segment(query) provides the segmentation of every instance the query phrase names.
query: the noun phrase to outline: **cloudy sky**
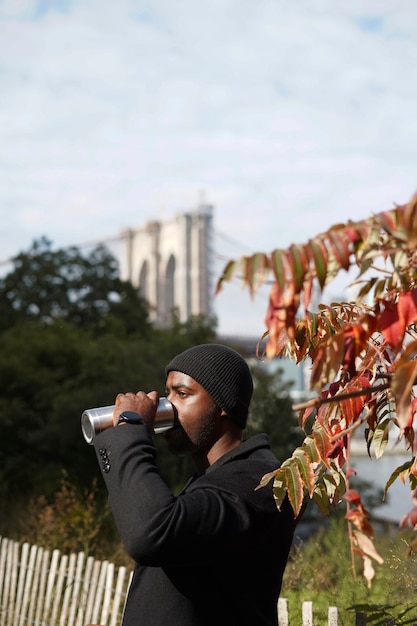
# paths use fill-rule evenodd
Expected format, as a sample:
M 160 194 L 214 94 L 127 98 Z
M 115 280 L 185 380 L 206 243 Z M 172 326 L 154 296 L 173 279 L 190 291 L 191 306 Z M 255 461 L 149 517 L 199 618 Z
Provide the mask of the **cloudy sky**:
M 337 222 L 365 217 L 408 200 L 417 188 L 417 1 L 409 0 L 107 0 L 0 0 L 0 263 L 29 247 L 34 239 L 46 234 L 57 247 L 115 237 L 122 228 L 139 226 L 150 219 L 161 219 L 194 208 L 202 197 L 215 206 L 216 252 L 221 256 L 268 250 L 304 241 Z M 262 332 L 266 296 L 251 305 L 235 283 L 216 300 L 220 331 Z

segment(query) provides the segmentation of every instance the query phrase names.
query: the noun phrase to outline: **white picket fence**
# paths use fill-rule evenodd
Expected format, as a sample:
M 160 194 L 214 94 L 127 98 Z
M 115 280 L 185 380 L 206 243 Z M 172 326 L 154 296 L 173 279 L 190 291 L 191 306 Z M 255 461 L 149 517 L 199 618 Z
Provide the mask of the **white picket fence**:
M 288 603 L 287 599 L 280 598 L 278 601 L 278 622 L 279 626 L 293 626 L 294 622 L 289 619 Z M 313 602 L 309 601 L 302 602 L 302 626 L 314 626 L 313 606 Z M 327 626 L 338 626 L 339 622 L 338 608 L 332 606 L 328 608 L 328 617 Z M 349 623 L 355 626 L 366 626 L 367 622 L 367 617 L 365 613 L 357 612 L 353 614 Z M 385 618 L 384 622 L 384 626 L 396 626 L 396 621 L 392 618 Z M 413 626 L 417 626 L 417 624 L 413 624 Z M 377 622 L 380 624 L 383 622 Z
M 63 555 L 57 549 L 51 552 L 35 545 L 23 544 L 0 537 L 0 626 L 84 626 L 89 623 L 102 624 L 109 626 L 115 626 L 119 623 L 132 573 L 122 566 L 118 568 L 108 561 L 99 561 L 90 556 L 86 558 L 83 552 L 77 554 Z
M 289 612 L 288 607 L 288 600 L 281 597 L 278 601 L 278 622 L 279 626 L 290 626 Z M 313 603 L 310 601 L 306 601 L 302 603 L 302 626 L 313 626 L 314 622 L 313 617 Z M 327 626 L 338 626 L 338 611 L 337 607 L 329 607 L 328 612 L 328 622 Z
M 117 568 L 110 562 L 97 560 L 90 556 L 86 558 L 82 551 L 77 554 L 63 555 L 57 549 L 51 552 L 35 545 L 24 544 L 0 537 L 0 626 L 85 626 L 89 623 L 116 626 L 120 623 L 128 589 L 133 572 L 122 566 Z M 297 626 L 290 620 L 287 600 L 282 598 L 278 602 L 278 626 Z M 313 626 L 314 622 L 312 602 L 302 602 L 302 626 Z M 329 606 L 327 626 L 338 626 L 338 608 Z M 366 616 L 359 613 L 352 617 L 356 626 L 366 626 Z M 395 626 L 394 620 L 386 620 L 385 626 Z

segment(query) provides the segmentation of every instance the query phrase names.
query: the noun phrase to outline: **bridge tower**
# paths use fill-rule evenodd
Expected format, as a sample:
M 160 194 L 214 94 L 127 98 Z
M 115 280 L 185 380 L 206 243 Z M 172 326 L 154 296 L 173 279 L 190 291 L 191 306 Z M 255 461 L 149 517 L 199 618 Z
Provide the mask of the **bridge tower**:
M 150 318 L 156 325 L 163 326 L 169 321 L 172 310 L 176 309 L 182 322 L 188 320 L 191 316 L 200 314 L 209 315 L 213 314 L 212 300 L 213 296 L 214 251 L 213 246 L 213 206 L 201 203 L 194 211 L 175 215 L 172 219 L 148 221 L 143 227 L 122 230 L 121 237 L 120 268 L 122 279 L 131 281 L 133 285 L 139 289 L 142 295 L 150 303 Z

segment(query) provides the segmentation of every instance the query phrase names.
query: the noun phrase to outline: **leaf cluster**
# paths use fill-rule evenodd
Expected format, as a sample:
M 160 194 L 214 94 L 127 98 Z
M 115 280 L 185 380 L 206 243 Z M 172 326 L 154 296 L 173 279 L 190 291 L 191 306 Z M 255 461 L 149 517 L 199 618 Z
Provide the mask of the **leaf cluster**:
M 375 574 L 371 563 L 383 561 L 373 546 L 373 529 L 359 493 L 349 487 L 351 442 L 356 431 L 363 425 L 367 452 L 379 459 L 388 445 L 390 435 L 403 440 L 410 459 L 387 480 L 387 489 L 397 477 L 409 481 L 411 491 L 417 487 L 416 439 L 413 427 L 416 405 L 413 391 L 417 373 L 417 253 L 417 194 L 409 203 L 374 215 L 364 220 L 339 224 L 301 244 L 292 244 L 287 248 L 240 258 L 229 262 L 218 282 L 219 290 L 239 272 L 245 285 L 253 295 L 262 283 L 272 277 L 272 284 L 266 318 L 266 357 L 289 356 L 299 363 L 308 360 L 311 364 L 311 387 L 318 395 L 310 402 L 298 406 L 300 427 L 305 431 L 304 441 L 276 472 L 264 477 L 262 485 L 273 479 L 276 502 L 279 507 L 287 493 L 296 515 L 301 511 L 305 497 L 313 498 L 325 513 L 342 499 L 346 500 L 352 550 L 362 555 L 365 575 L 369 583 Z M 313 292 L 323 294 L 325 288 L 341 271 L 357 271 L 354 283 L 357 293 L 354 301 L 319 305 L 317 312 L 310 310 Z

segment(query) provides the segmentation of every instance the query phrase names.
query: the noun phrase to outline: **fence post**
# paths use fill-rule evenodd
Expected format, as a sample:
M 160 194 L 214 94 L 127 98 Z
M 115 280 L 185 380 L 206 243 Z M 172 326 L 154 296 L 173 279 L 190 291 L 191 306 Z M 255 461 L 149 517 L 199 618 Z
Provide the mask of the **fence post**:
M 113 600 L 113 605 L 111 617 L 109 626 L 116 626 L 119 614 L 121 601 L 122 597 L 122 593 L 124 581 L 126 574 L 126 566 L 121 566 L 118 571 L 118 573 L 115 592 Z
M 87 614 L 88 601 L 89 595 L 88 591 L 91 584 L 94 559 L 92 556 L 88 556 L 86 562 L 84 573 L 84 579 L 82 588 L 81 593 L 81 601 L 79 605 L 77 617 L 76 626 L 83 626 L 87 622 L 89 618 Z
M 111 597 L 113 585 L 114 573 L 114 564 L 108 563 L 106 570 L 106 575 L 104 583 L 104 594 L 102 604 L 102 610 L 101 614 L 100 623 L 106 623 L 110 612 L 111 601 Z
M 365 613 L 358 612 L 356 615 L 355 626 L 366 626 L 366 621 L 367 621 Z
M 0 608 L 1 626 L 5 626 L 6 622 L 6 613 L 8 605 L 8 600 L 10 576 L 8 571 L 10 563 L 9 559 L 7 558 L 8 554 L 10 540 L 3 538 L 1 543 L 0 562 Z
M 93 609 L 93 624 L 99 623 L 99 616 L 100 608 L 102 605 L 102 601 L 104 590 L 105 580 L 108 563 L 108 561 L 104 561 L 100 563 L 100 568 L 98 582 L 96 589 L 94 602 Z
M 313 626 L 313 605 L 312 601 L 304 601 L 302 604 L 302 625 L 305 626 Z
M 48 567 L 49 571 L 47 577 L 47 582 L 46 593 L 43 604 L 43 608 L 42 619 L 46 620 L 46 619 L 51 617 L 51 613 L 53 602 L 53 596 L 55 581 L 59 560 L 60 553 L 59 550 L 55 549 L 52 554 L 52 558 L 49 564 L 49 553 L 48 556 Z
M 32 579 L 33 579 L 33 583 L 30 589 L 30 599 L 27 620 L 26 620 L 28 624 L 34 624 L 34 616 L 37 602 L 41 594 L 39 588 L 41 581 L 41 576 L 42 568 L 41 570 L 44 549 L 40 547 L 37 551 L 36 556 L 36 560 L 34 565 L 34 569 Z
M 68 555 L 62 555 L 59 566 L 57 577 L 56 585 L 54 588 L 54 600 L 53 604 L 51 622 L 56 624 L 58 617 L 59 605 L 61 601 L 61 597 L 66 571 L 68 559 Z
M 80 593 L 80 589 L 83 569 L 84 565 L 85 553 L 81 551 L 78 553 L 76 561 L 76 566 L 74 578 L 72 586 L 72 598 L 70 607 L 69 612 L 69 619 L 65 626 L 74 626 L 76 618 L 78 604 L 79 604 Z
M 17 584 L 16 603 L 14 609 L 15 620 L 18 619 L 21 614 L 21 610 L 23 598 L 24 588 L 24 583 L 27 570 L 29 554 L 29 550 L 30 548 L 29 543 L 25 542 L 22 546 L 20 554 L 20 563 L 18 562 L 19 569 L 18 573 Z
M 15 613 L 14 609 L 16 602 L 16 593 L 18 584 L 19 566 L 19 546 L 17 542 L 9 540 L 7 552 L 7 565 L 6 572 L 7 592 L 5 596 L 6 604 L 4 615 L 2 617 L 2 624 L 9 626 L 13 626 L 14 615 Z M 4 616 L 5 620 L 3 623 L 3 617 Z
M 284 598 L 279 598 L 278 601 L 278 625 L 281 626 L 289 626 L 288 609 L 288 600 Z
M 41 574 L 40 579 L 38 596 L 36 606 L 35 621 L 35 625 L 40 624 L 40 621 L 42 609 L 46 596 L 47 574 L 48 570 L 49 558 L 49 551 L 44 549 L 42 556 Z
M 60 611 L 60 626 L 65 626 L 68 622 L 68 608 L 70 604 L 70 600 L 74 578 L 75 567 L 76 563 L 76 557 L 75 553 L 70 553 L 68 561 L 68 568 L 64 572 L 64 591 L 61 610 Z
M 328 612 L 328 626 L 338 626 L 338 611 L 337 607 L 329 607 Z
M 24 578 L 23 590 L 21 598 L 20 612 L 15 619 L 19 616 L 19 626 L 23 626 L 25 621 L 27 621 L 27 614 L 28 604 L 30 596 L 30 590 L 32 583 L 34 569 L 35 565 L 37 549 L 37 545 L 32 545 L 29 552 L 29 559 L 27 563 L 25 579 Z

